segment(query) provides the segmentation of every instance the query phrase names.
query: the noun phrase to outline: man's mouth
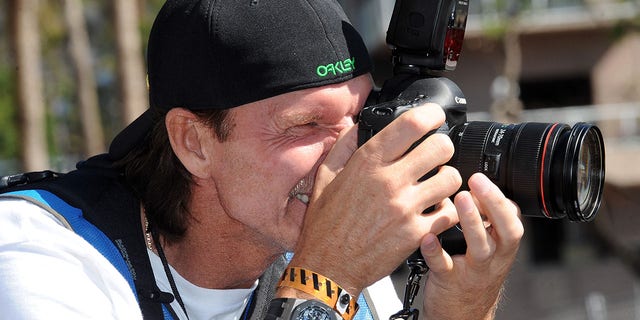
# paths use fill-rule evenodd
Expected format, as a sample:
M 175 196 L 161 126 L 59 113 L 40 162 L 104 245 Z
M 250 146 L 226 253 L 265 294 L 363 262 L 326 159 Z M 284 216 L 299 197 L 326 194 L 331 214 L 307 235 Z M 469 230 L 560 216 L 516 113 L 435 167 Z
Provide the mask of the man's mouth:
M 296 194 L 295 197 L 296 198 L 305 204 L 308 204 L 309 202 L 309 196 L 305 194 Z
M 306 179 L 301 179 L 296 185 L 290 192 L 289 196 L 292 198 L 295 198 L 299 200 L 306 205 L 309 203 L 309 192 L 306 191 L 310 189 L 311 183 Z

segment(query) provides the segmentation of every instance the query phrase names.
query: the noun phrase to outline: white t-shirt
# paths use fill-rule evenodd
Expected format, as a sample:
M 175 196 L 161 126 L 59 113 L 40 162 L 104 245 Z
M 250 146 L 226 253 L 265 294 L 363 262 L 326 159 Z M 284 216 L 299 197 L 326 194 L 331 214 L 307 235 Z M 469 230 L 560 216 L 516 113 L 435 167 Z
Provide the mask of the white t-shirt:
M 0 317 L 4 319 L 142 319 L 138 303 L 128 284 L 111 263 L 90 244 L 71 230 L 66 229 L 60 221 L 44 209 L 25 200 L 0 199 Z M 239 319 L 253 289 L 233 290 L 215 290 L 196 287 L 171 270 L 180 294 L 185 304 L 191 320 L 206 319 Z M 165 273 L 159 258 L 151 252 L 152 268 L 161 290 L 171 292 Z M 181 309 L 174 300 L 172 307 L 184 319 Z
M 174 269 L 170 265 L 170 269 L 180 296 L 184 303 L 190 320 L 201 319 L 212 319 L 221 320 L 242 319 L 244 309 L 249 300 L 253 290 L 257 287 L 258 281 L 256 281 L 253 287 L 249 289 L 208 289 L 196 286 L 185 279 Z M 147 249 L 156 281 L 160 290 L 171 293 L 172 291 L 161 261 L 159 257 L 152 251 Z M 172 308 L 181 319 L 187 319 L 184 313 L 176 299 L 171 304 Z

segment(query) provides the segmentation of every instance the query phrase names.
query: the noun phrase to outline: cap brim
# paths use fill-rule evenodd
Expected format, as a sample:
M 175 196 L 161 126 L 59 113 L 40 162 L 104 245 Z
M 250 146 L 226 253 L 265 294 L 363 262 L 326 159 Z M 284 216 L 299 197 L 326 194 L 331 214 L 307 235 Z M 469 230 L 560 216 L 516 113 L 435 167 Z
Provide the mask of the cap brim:
M 112 160 L 115 161 L 122 159 L 130 152 L 142 144 L 147 138 L 147 137 L 154 125 L 155 120 L 154 119 L 152 109 L 147 109 L 146 111 L 119 133 L 116 136 L 112 141 L 109 148 L 109 155 Z

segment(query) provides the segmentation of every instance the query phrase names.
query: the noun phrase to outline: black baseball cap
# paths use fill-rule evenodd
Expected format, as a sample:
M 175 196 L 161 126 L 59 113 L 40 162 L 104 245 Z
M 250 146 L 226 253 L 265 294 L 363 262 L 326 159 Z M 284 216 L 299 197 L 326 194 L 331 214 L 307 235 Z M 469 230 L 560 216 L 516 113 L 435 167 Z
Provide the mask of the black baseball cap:
M 373 66 L 361 36 L 350 23 L 341 6 L 334 0 L 168 0 L 161 9 L 153 25 L 148 42 L 148 72 L 150 107 L 146 112 L 116 136 L 110 147 L 109 153 L 112 159 L 120 159 L 143 142 L 154 124 L 153 111 L 182 107 L 193 110 L 214 109 L 227 109 L 293 91 L 343 82 L 369 72 Z

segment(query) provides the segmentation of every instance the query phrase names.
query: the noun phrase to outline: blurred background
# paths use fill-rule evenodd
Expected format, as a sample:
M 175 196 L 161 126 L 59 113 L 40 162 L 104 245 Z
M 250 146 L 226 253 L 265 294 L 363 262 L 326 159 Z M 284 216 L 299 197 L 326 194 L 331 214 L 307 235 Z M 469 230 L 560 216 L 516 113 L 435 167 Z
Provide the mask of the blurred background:
M 582 121 L 597 123 L 604 133 L 606 147 L 606 183 L 602 208 L 592 223 L 572 223 L 565 220 L 525 219 L 525 237 L 518 259 L 507 283 L 504 301 L 498 312 L 497 319 L 640 319 L 640 149 L 640 0 L 472 0 L 462 56 L 455 71 L 446 74 L 462 88 L 469 104 L 468 120 L 564 122 L 571 124 Z M 163 1 L 157 0 L 0 0 L 0 175 L 44 169 L 69 170 L 84 157 L 105 151 L 114 135 L 147 108 L 144 53 L 151 24 Z M 342 4 L 356 27 L 361 31 L 376 63 L 375 80 L 379 85 L 391 76 L 390 53 L 384 39 L 394 2 L 390 0 L 341 0 Z

